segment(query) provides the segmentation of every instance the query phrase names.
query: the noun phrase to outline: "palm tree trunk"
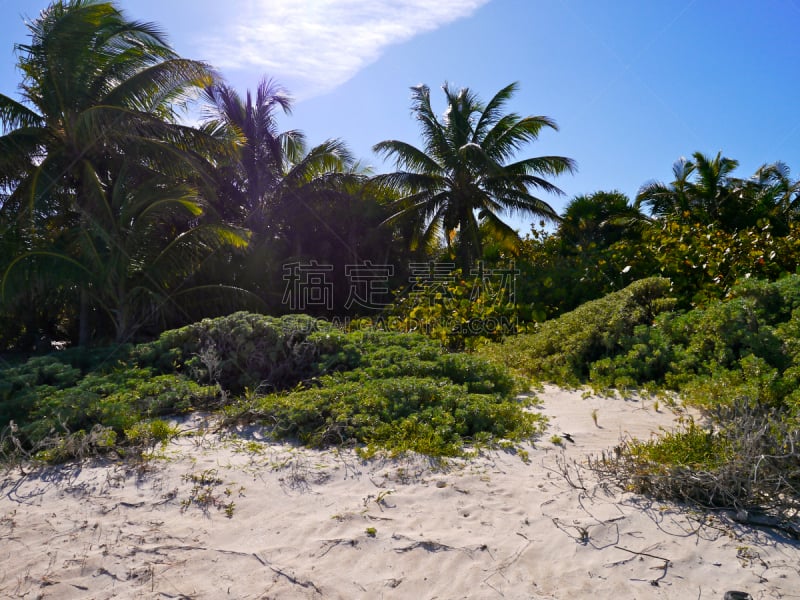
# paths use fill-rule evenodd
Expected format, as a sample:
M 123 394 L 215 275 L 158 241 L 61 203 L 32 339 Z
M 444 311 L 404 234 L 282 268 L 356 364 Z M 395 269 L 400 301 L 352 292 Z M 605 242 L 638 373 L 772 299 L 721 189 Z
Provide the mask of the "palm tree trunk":
M 85 285 L 82 284 L 80 294 L 79 322 L 79 334 L 78 345 L 81 347 L 86 347 L 89 345 L 91 332 L 90 321 L 90 306 L 88 290 Z

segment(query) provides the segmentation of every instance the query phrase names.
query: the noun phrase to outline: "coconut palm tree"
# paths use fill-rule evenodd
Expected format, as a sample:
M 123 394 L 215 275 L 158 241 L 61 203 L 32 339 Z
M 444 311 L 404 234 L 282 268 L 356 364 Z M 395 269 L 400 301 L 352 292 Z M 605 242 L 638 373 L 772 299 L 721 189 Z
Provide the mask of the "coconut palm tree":
M 359 261 L 358 249 L 366 228 L 375 224 L 366 225 L 365 212 L 357 212 L 352 208 L 367 178 L 343 141 L 334 139 L 326 141 L 306 151 L 301 145 L 299 155 L 291 160 L 287 160 L 280 178 L 270 193 L 265 204 L 267 211 L 264 218 L 267 224 L 262 234 L 253 238 L 252 251 L 243 263 L 253 273 L 261 272 L 261 282 L 256 282 L 263 290 L 262 295 L 269 304 L 278 308 L 274 303 L 283 297 L 263 276 L 265 262 L 271 263 L 273 279 L 281 279 L 283 264 L 314 259 L 323 264 L 339 264 L 337 257 L 347 256 L 346 263 Z
M 657 218 L 670 217 L 708 224 L 715 223 L 724 226 L 731 224 L 740 207 L 739 199 L 732 192 L 732 173 L 738 166 L 738 161 L 722 156 L 720 152 L 713 158 L 699 152 L 694 152 L 692 159 L 680 158 L 673 166 L 674 181 L 669 184 L 658 182 L 648 182 L 638 192 L 635 203 L 636 208 L 647 208 L 652 215 Z
M 780 230 L 785 230 L 796 213 L 800 198 L 800 182 L 790 180 L 789 168 L 781 162 L 762 165 L 751 178 L 743 179 L 731 176 L 739 164 L 736 160 L 724 157 L 719 153 L 713 158 L 696 151 L 690 160 L 682 158 L 673 165 L 674 181 L 669 184 L 658 182 L 647 183 L 639 191 L 634 205 L 638 208 L 647 208 L 653 216 L 660 219 L 669 218 L 687 222 L 716 226 L 731 232 L 755 226 L 766 219 Z
M 86 288 L 92 304 L 102 311 L 103 316 L 112 325 L 117 343 L 129 340 L 140 329 L 184 310 L 186 302 L 201 294 L 210 302 L 209 294 L 219 294 L 219 286 L 195 286 L 191 284 L 193 276 L 210 254 L 220 249 L 247 246 L 248 234 L 241 229 L 212 222 L 203 222 L 201 217 L 207 210 L 206 203 L 193 186 L 171 180 L 158 174 L 144 173 L 140 164 L 130 160 L 123 164 L 108 195 L 108 219 L 91 219 L 77 233 L 80 252 L 72 253 L 69 247 L 36 249 L 20 254 L 7 269 L 2 281 L 2 288 L 20 288 L 28 283 L 23 279 L 33 270 L 53 289 L 65 281 L 78 280 L 88 283 Z
M 638 210 L 631 205 L 628 196 L 618 191 L 599 191 L 588 195 L 579 195 L 570 200 L 565 209 L 558 230 L 558 234 L 567 249 L 580 252 L 587 249 L 591 246 L 605 248 L 627 236 L 637 234 L 647 218 Z
M 233 160 L 217 169 L 219 189 L 217 203 L 218 212 L 227 220 L 242 222 L 260 233 L 265 226 L 270 197 L 279 185 L 288 166 L 300 157 L 305 146 L 305 135 L 297 130 L 279 131 L 276 116 L 278 111 L 291 115 L 291 98 L 284 88 L 272 80 L 265 78 L 259 83 L 254 96 L 249 89 L 243 98 L 231 87 L 223 83 L 217 83 L 206 88 L 204 98 L 207 104 L 205 126 L 213 129 L 226 128 L 238 133 L 241 138 L 241 146 L 237 155 Z
M 517 83 L 513 83 L 498 91 L 486 105 L 468 87 L 456 91 L 447 84 L 443 86 L 447 107 L 442 119 L 433 112 L 428 86 L 412 87 L 412 111 L 419 122 L 424 146 L 420 148 L 399 140 L 387 140 L 374 145 L 374 151 L 383 156 L 393 158 L 399 171 L 376 177 L 377 182 L 403 190 L 393 219 L 412 218 L 416 220 L 416 233 L 411 247 L 429 243 L 432 238 L 442 235 L 448 248 L 455 248 L 461 268 L 468 268 L 482 253 L 481 226 L 489 228 L 501 237 L 519 240 L 518 234 L 502 220 L 503 213 L 519 213 L 557 221 L 558 216 L 549 204 L 533 194 L 533 189 L 561 195 L 561 190 L 544 178 L 575 171 L 574 160 L 559 156 L 541 156 L 509 162 L 524 145 L 537 139 L 542 129 L 558 129 L 553 119 L 542 116 L 521 117 L 515 113 L 505 113 L 504 108 L 517 89 Z
M 659 218 L 674 216 L 689 215 L 693 207 L 691 177 L 695 170 L 694 162 L 682 157 L 674 163 L 672 168 L 673 180 L 669 185 L 659 181 L 649 181 L 641 187 L 635 200 L 635 207 L 640 210 L 645 209 L 654 217 Z
M 762 165 L 749 179 L 738 179 L 733 182 L 733 193 L 740 198 L 747 201 L 742 207 L 742 216 L 754 224 L 761 220 L 767 219 L 774 227 L 773 233 L 784 236 L 788 231 L 791 222 L 795 221 L 800 214 L 800 180 L 792 180 L 790 176 L 790 169 L 785 163 L 776 162 Z
M 312 257 L 330 263 L 333 254 L 345 253 L 354 261 L 357 254 L 359 215 L 348 211 L 358 187 L 366 180 L 344 142 L 335 138 L 308 149 L 303 133 L 296 130 L 280 131 L 276 119 L 278 111 L 291 113 L 291 100 L 286 90 L 272 80 L 263 79 L 254 94 L 249 91 L 243 97 L 227 85 L 215 84 L 204 91 L 207 104 L 204 126 L 213 129 L 227 128 L 237 133 L 241 141 L 240 152 L 217 172 L 219 193 L 216 207 L 228 222 L 246 225 L 254 234 L 247 254 L 237 256 L 236 265 L 224 265 L 230 277 L 237 283 L 255 291 L 276 310 L 283 293 L 273 283 L 282 277 L 282 263 Z M 347 232 L 341 231 L 340 222 L 347 223 Z
M 86 268 L 99 245 L 124 247 L 124 240 L 99 239 L 114 233 L 120 214 L 113 209 L 113 192 L 124 164 L 136 163 L 135 172 L 147 182 L 153 177 L 192 182 L 211 190 L 209 157 L 233 154 L 234 140 L 224 132 L 192 128 L 179 124 L 180 106 L 214 82 L 214 74 L 206 64 L 178 57 L 155 25 L 128 20 L 112 3 L 95 0 L 57 0 L 28 25 L 30 42 L 16 45 L 22 77 L 20 102 L 0 94 L 0 173 L 11 173 L 13 180 L 0 181 L 10 192 L 0 208 L 3 223 L 13 223 L 20 238 L 20 255 L 53 251 L 52 256 L 63 256 Z M 64 269 L 62 283 L 79 296 L 79 344 L 89 342 L 94 282 L 85 269 Z M 36 267 L 37 261 L 14 259 L 13 268 Z M 186 231 L 163 229 L 162 234 L 175 239 Z

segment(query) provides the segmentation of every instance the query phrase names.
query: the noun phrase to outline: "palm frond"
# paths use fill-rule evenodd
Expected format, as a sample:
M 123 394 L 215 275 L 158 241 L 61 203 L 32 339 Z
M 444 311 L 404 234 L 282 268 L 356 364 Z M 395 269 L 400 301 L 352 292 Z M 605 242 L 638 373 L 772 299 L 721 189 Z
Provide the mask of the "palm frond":
M 502 243 L 505 249 L 517 253 L 522 243 L 519 233 L 507 224 L 493 212 L 489 211 L 481 211 L 478 216 L 483 222 L 482 224 L 487 227 L 498 241 Z
M 555 121 L 547 117 L 541 116 L 520 118 L 513 114 L 502 117 L 487 134 L 482 145 L 490 156 L 499 161 L 505 161 L 512 157 L 523 145 L 536 141 L 542 128 L 546 127 L 558 131 Z
M 204 63 L 191 60 L 175 58 L 163 61 L 132 74 L 99 99 L 99 104 L 128 107 L 146 113 L 157 112 L 164 106 L 189 99 L 196 93 L 212 84 L 213 76 L 209 66 Z
M 490 130 L 503 116 L 502 109 L 518 89 L 518 83 L 514 82 L 499 90 L 486 105 L 481 114 L 480 118 L 475 126 L 472 141 L 474 143 L 479 143 L 486 138 Z
M 163 248 L 159 253 L 146 267 L 146 271 L 152 280 L 158 282 L 166 288 L 172 287 L 189 278 L 210 255 L 224 248 L 246 248 L 250 237 L 249 233 L 239 228 L 215 224 L 202 224 L 179 235 Z
M 441 165 L 424 151 L 408 143 L 396 140 L 386 140 L 373 145 L 373 151 L 386 158 L 393 157 L 396 165 L 399 169 L 408 169 L 428 173 L 441 173 L 443 169 Z
M 511 173 L 537 174 L 539 175 L 556 176 L 566 173 L 574 174 L 577 170 L 577 163 L 571 158 L 560 156 L 538 156 L 514 162 L 506 165 L 505 170 Z
M 403 193 L 413 194 L 421 190 L 435 190 L 444 189 L 446 185 L 446 180 L 440 176 L 412 172 L 401 171 L 390 173 L 377 175 L 371 179 L 377 185 L 385 188 L 399 190 Z
M 9 130 L 21 128 L 34 128 L 41 127 L 44 122 L 41 116 L 23 104 L 14 100 L 7 96 L 0 94 L 0 124 L 5 130 Z
M 81 279 L 91 278 L 92 272 L 79 262 L 68 255 L 58 252 L 42 250 L 33 250 L 21 254 L 12 260 L 6 268 L 0 281 L 0 299 L 4 299 L 18 290 L 29 284 L 30 273 L 34 273 L 39 277 L 44 277 L 55 284 L 72 283 Z

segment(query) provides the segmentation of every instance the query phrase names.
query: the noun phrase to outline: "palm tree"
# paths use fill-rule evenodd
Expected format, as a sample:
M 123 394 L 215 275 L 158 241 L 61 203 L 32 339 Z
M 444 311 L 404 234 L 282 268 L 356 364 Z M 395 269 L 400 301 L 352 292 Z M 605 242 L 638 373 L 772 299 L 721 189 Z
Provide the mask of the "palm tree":
M 22 254 L 52 251 L 52 255 L 68 257 L 76 265 L 90 265 L 99 243 L 124 247 L 123 240 L 96 239 L 113 233 L 119 215 L 112 207 L 113 190 L 124 164 L 137 163 L 136 172 L 146 180 L 155 177 L 194 182 L 210 190 L 210 156 L 223 156 L 233 153 L 233 140 L 220 131 L 200 130 L 178 124 L 180 107 L 194 95 L 214 82 L 214 75 L 206 64 L 180 58 L 168 45 L 162 33 L 153 24 L 129 21 L 112 3 L 95 0 L 57 0 L 29 24 L 30 43 L 16 45 L 22 77 L 20 102 L 0 94 L 0 117 L 4 135 L 0 136 L 0 172 L 13 174 L 13 181 L 0 182 L 12 191 L 0 207 L 3 222 L 13 223 L 21 239 L 19 247 Z M 99 295 L 85 269 L 64 269 L 63 283 L 79 294 L 79 344 L 89 343 L 91 299 Z M 38 261 L 14 260 L 14 268 L 35 267 Z M 174 239 L 186 231 L 174 229 L 161 231 Z
M 789 168 L 785 163 L 776 162 L 762 165 L 750 178 L 741 180 L 733 180 L 733 191 L 735 195 L 742 199 L 744 216 L 752 223 L 756 223 L 760 220 L 768 219 L 774 228 L 773 233 L 784 236 L 788 231 L 791 222 L 795 221 L 800 214 L 800 180 L 791 181 Z
M 291 100 L 286 90 L 272 80 L 264 78 L 253 95 L 249 90 L 244 97 L 225 84 L 215 84 L 204 91 L 207 105 L 204 127 L 215 130 L 228 128 L 240 136 L 241 144 L 239 154 L 218 170 L 218 210 L 228 222 L 246 225 L 254 235 L 247 252 L 239 256 L 233 269 L 226 267 L 232 280 L 256 292 L 270 305 L 277 309 L 283 293 L 272 284 L 282 278 L 281 263 L 312 257 L 329 263 L 333 254 L 347 253 L 352 262 L 357 254 L 358 214 L 348 220 L 341 217 L 354 199 L 355 189 L 365 178 L 344 142 L 336 139 L 328 140 L 308 150 L 304 134 L 298 130 L 278 131 L 277 112 L 291 113 Z M 338 224 L 343 222 L 348 226 L 345 232 Z
M 653 216 L 658 218 L 669 217 L 709 224 L 714 223 L 727 227 L 733 226 L 741 207 L 737 197 L 732 192 L 732 173 L 738 166 L 738 161 L 722 156 L 720 152 L 713 158 L 696 151 L 691 160 L 682 157 L 673 166 L 673 183 L 649 182 L 638 191 L 635 207 L 639 209 L 646 207 Z
M 646 207 L 653 216 L 660 219 L 670 218 L 686 222 L 717 226 L 728 232 L 735 232 L 768 221 L 777 228 L 776 233 L 780 233 L 788 228 L 788 224 L 796 215 L 800 199 L 800 182 L 790 180 L 789 168 L 781 162 L 762 165 L 751 178 L 743 179 L 731 176 L 739 161 L 724 157 L 719 153 L 713 158 L 696 151 L 690 160 L 682 158 L 673 165 L 674 182 L 666 185 L 659 182 L 646 183 L 639 191 L 634 205 L 638 208 Z
M 212 222 L 194 222 L 207 211 L 206 204 L 194 186 L 173 181 L 160 175 L 142 173 L 141 165 L 127 160 L 118 174 L 108 197 L 108 220 L 90 220 L 78 233 L 81 252 L 72 254 L 68 249 L 49 248 L 29 251 L 18 256 L 6 271 L 2 281 L 2 288 L 19 288 L 28 282 L 16 280 L 35 270 L 51 289 L 66 281 L 77 279 L 87 282 L 87 291 L 93 306 L 97 306 L 114 328 L 116 342 L 128 341 L 140 328 L 185 310 L 185 305 L 192 295 L 204 295 L 207 302 L 210 294 L 220 293 L 219 286 L 192 286 L 189 282 L 210 254 L 223 248 L 247 246 L 248 234 L 241 229 Z M 31 269 L 16 269 L 18 265 L 35 267 Z
M 650 181 L 640 188 L 635 201 L 635 207 L 640 210 L 645 207 L 653 217 L 662 218 L 669 216 L 688 216 L 692 210 L 691 183 L 690 179 L 695 169 L 694 163 L 682 157 L 674 163 L 672 168 L 673 180 L 669 185 L 658 181 Z
M 429 243 L 432 238 L 441 235 L 449 249 L 458 241 L 457 253 L 460 265 L 466 269 L 482 253 L 481 226 L 491 229 L 499 236 L 519 241 L 519 235 L 501 219 L 502 213 L 515 212 L 557 221 L 558 216 L 546 202 L 531 193 L 531 188 L 561 195 L 562 191 L 543 177 L 575 171 L 573 159 L 557 156 L 543 156 L 508 162 L 523 145 L 535 141 L 543 128 L 557 129 L 555 121 L 543 116 L 521 117 L 514 113 L 503 113 L 504 107 L 517 89 L 517 83 L 502 88 L 486 105 L 468 87 L 456 91 L 447 84 L 443 86 L 447 104 L 444 116 L 440 119 L 432 110 L 429 87 L 423 85 L 412 88 L 412 111 L 420 124 L 424 146 L 423 150 L 403 141 L 387 140 L 374 145 L 374 150 L 381 155 L 394 158 L 398 171 L 376 177 L 378 182 L 404 191 L 393 219 L 412 217 L 416 222 L 416 233 L 411 247 Z
M 284 264 L 313 259 L 323 264 L 342 266 L 359 262 L 361 244 L 371 236 L 364 233 L 377 224 L 368 220 L 369 209 L 357 210 L 358 200 L 366 182 L 366 173 L 355 160 L 343 140 L 332 139 L 300 152 L 298 156 L 287 162 L 280 180 L 269 197 L 268 228 L 269 235 L 262 235 L 259 241 L 254 243 L 255 250 L 269 255 L 275 268 L 283 268 Z M 274 301 L 283 295 L 275 296 L 276 289 L 266 290 L 265 297 Z M 275 273 L 278 279 L 283 275 Z
M 631 205 L 628 196 L 618 191 L 607 192 L 600 191 L 587 195 L 580 195 L 570 200 L 563 212 L 558 234 L 567 249 L 581 251 L 592 247 L 605 248 L 629 235 L 638 233 L 646 218 L 640 211 Z
M 220 83 L 207 87 L 204 96 L 207 103 L 205 126 L 212 129 L 227 128 L 239 134 L 241 138 L 241 145 L 237 156 L 228 164 L 217 170 L 219 191 L 218 210 L 224 219 L 243 222 L 260 233 L 266 225 L 269 198 L 279 184 L 288 165 L 302 154 L 306 142 L 303 133 L 297 130 L 279 131 L 275 114 L 279 110 L 291 115 L 291 98 L 283 87 L 266 77 L 258 85 L 255 96 L 248 89 L 244 99 L 230 86 Z

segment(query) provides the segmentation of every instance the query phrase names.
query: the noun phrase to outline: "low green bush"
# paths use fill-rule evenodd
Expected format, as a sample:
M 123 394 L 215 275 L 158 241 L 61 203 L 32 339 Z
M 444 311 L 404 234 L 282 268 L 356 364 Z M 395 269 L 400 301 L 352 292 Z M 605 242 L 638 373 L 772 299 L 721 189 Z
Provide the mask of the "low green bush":
M 214 405 L 220 394 L 219 388 L 215 386 L 203 386 L 180 375 L 156 375 L 149 369 L 125 366 L 106 373 L 89 373 L 74 386 L 57 390 L 47 387 L 38 388 L 28 422 L 21 426 L 20 430 L 35 442 L 49 435 L 88 430 L 97 423 L 121 433 L 141 420 L 169 414 L 179 414 L 194 408 L 209 407 Z
M 509 365 L 520 372 L 539 379 L 570 385 L 578 384 L 586 380 L 590 372 L 591 364 L 601 359 L 619 354 L 621 350 L 626 350 L 638 325 L 651 325 L 658 314 L 674 308 L 674 301 L 669 297 L 670 285 L 669 280 L 658 278 L 649 278 L 638 281 L 623 289 L 597 300 L 588 302 L 556 319 L 539 324 L 533 333 L 520 335 L 509 339 L 498 345 L 479 351 L 485 356 L 492 358 L 496 363 Z
M 0 369 L 0 424 L 7 423 L 11 421 L 22 422 L 26 421 L 30 412 L 33 408 L 36 399 L 39 394 L 57 390 L 74 385 L 78 382 L 82 375 L 81 370 L 63 362 L 54 356 L 33 357 L 21 365 Z
M 445 352 L 438 343 L 422 335 L 380 331 L 346 333 L 336 345 L 350 357 L 347 361 L 338 361 L 340 367 L 346 363 L 352 368 L 335 370 L 317 378 L 311 388 L 251 397 L 248 402 L 235 402 L 228 410 L 229 418 L 236 419 L 245 414 L 271 426 L 278 437 L 299 439 L 302 443 L 318 447 L 342 443 L 365 445 L 367 454 L 383 449 L 393 452 L 413 451 L 436 456 L 460 455 L 467 444 L 490 445 L 505 441 L 513 443 L 530 437 L 540 430 L 543 418 L 527 410 L 531 403 L 515 398 L 520 383 L 504 368 L 472 355 Z M 329 362 L 330 355 L 322 354 L 322 362 Z
M 461 454 L 468 443 L 488 444 L 529 438 L 541 430 L 542 418 L 525 410 L 531 404 L 506 394 L 469 392 L 469 384 L 459 384 L 440 378 L 403 375 L 386 379 L 354 381 L 352 377 L 324 377 L 321 387 L 282 394 L 268 395 L 257 402 L 257 412 L 264 422 L 274 425 L 275 431 L 281 437 L 298 438 L 302 443 L 314 446 L 349 444 L 367 444 L 367 453 L 386 448 L 393 453 L 413 451 L 435 456 L 452 456 Z
M 642 280 L 621 291 L 588 303 L 558 318 L 540 325 L 534 333 L 521 335 L 481 352 L 497 362 L 505 362 L 527 376 L 567 385 L 590 383 L 596 387 L 637 388 L 667 388 L 679 391 L 704 379 L 726 377 L 726 373 L 743 371 L 743 364 L 751 357 L 760 358 L 766 368 L 775 369 L 781 378 L 795 364 L 800 364 L 800 310 L 795 308 L 800 296 L 800 276 L 791 276 L 777 282 L 749 282 L 733 289 L 731 298 L 685 312 L 673 312 L 668 281 L 661 279 Z
M 151 447 L 159 444 L 163 446 L 173 438 L 179 435 L 179 429 L 175 426 L 161 419 L 137 421 L 129 428 L 124 431 L 126 440 L 133 446 L 138 447 Z
M 116 446 L 144 447 L 162 440 L 169 434 L 158 418 L 195 409 L 226 409 L 229 416 L 258 415 L 275 428 L 276 435 L 294 437 L 316 446 L 348 441 L 396 450 L 411 449 L 437 455 L 457 455 L 467 442 L 484 443 L 523 439 L 536 431 L 541 420 L 525 410 L 526 404 L 515 399 L 518 383 L 505 368 L 468 354 L 446 352 L 439 343 L 422 335 L 382 331 L 343 332 L 326 323 L 302 316 L 275 318 L 239 312 L 222 318 L 210 319 L 162 334 L 157 340 L 134 347 L 112 348 L 81 355 L 82 365 L 94 368 L 87 371 L 71 363 L 78 354 L 58 353 L 7 369 L 1 396 L 6 429 L 14 419 L 13 436 L 0 436 L 4 455 L 22 446 L 48 460 L 77 457 L 106 448 L 111 432 Z M 101 361 L 101 356 L 123 358 Z
M 767 511 L 781 523 L 788 523 L 800 513 L 800 340 L 800 275 L 792 275 L 775 282 L 747 281 L 732 288 L 728 297 L 685 312 L 672 311 L 667 280 L 644 280 L 540 326 L 535 333 L 504 342 L 486 353 L 498 362 L 509 356 L 515 369 L 538 379 L 564 384 L 590 383 L 596 387 L 672 389 L 680 392 L 686 403 L 701 408 L 708 418 L 706 428 L 690 423 L 683 429 L 644 442 L 635 440 L 623 443 L 614 455 L 602 456 L 591 463 L 596 471 L 630 490 L 655 496 L 741 511 Z M 652 299 L 650 306 L 641 307 L 642 298 Z
M 61 463 L 71 460 L 82 460 L 89 457 L 106 454 L 114 451 L 117 447 L 117 433 L 111 428 L 96 423 L 89 431 L 81 430 L 69 433 L 55 433 L 38 441 L 32 454 L 32 459 L 37 462 L 50 463 Z
M 590 460 L 589 466 L 603 478 L 612 480 L 625 489 L 660 499 L 692 503 L 707 508 L 726 509 L 735 512 L 740 520 L 752 520 L 756 524 L 776 526 L 796 537 L 800 535 L 797 519 L 800 514 L 800 420 L 780 408 L 741 400 L 714 409 L 715 430 L 705 429 L 691 422 L 684 428 L 647 441 L 632 440 L 623 443 L 615 455 L 603 454 Z
M 493 393 L 510 394 L 520 385 L 506 368 L 489 362 L 476 356 L 464 353 L 446 353 L 438 343 L 419 334 L 405 334 L 394 332 L 360 332 L 348 335 L 351 351 L 357 354 L 358 359 L 352 362 L 353 368 L 342 372 L 339 379 L 367 383 L 371 380 L 388 379 L 406 376 L 426 377 L 451 381 L 457 384 L 466 384 L 470 393 Z
M 163 373 L 180 372 L 199 382 L 218 383 L 225 389 L 235 393 L 261 386 L 271 389 L 284 389 L 318 373 L 317 365 L 323 350 L 330 355 L 339 349 L 336 344 L 341 338 L 334 336 L 326 338 L 315 334 L 332 332 L 332 325 L 303 315 L 294 315 L 278 318 L 252 313 L 238 312 L 227 316 L 204 320 L 178 329 L 165 332 L 155 341 L 137 346 L 130 355 L 137 365 L 153 367 Z

